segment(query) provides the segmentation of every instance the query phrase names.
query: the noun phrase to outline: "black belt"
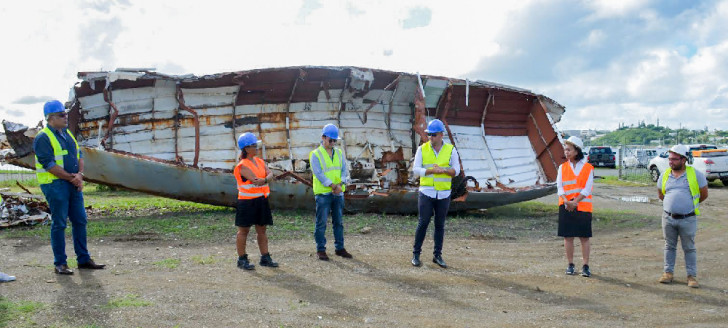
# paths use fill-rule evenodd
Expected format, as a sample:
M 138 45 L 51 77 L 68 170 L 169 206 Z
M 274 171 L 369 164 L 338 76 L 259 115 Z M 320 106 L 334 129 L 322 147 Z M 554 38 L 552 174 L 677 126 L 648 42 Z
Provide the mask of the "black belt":
M 667 212 L 669 211 L 664 211 L 666 214 L 674 219 L 683 219 L 689 217 L 695 216 L 696 215 L 695 212 L 693 212 L 686 214 L 678 214 Z

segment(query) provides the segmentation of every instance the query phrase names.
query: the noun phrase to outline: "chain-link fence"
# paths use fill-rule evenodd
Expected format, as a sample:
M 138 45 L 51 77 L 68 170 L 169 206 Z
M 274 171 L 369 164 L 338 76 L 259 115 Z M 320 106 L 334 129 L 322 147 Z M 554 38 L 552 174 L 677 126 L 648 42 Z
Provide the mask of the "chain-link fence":
M 657 156 L 664 150 L 660 148 L 649 148 L 644 146 L 624 145 L 617 146 L 617 155 L 619 171 L 618 175 L 620 180 L 624 180 L 647 184 L 651 184 L 655 182 L 659 176 L 659 171 L 651 169 L 650 161 Z

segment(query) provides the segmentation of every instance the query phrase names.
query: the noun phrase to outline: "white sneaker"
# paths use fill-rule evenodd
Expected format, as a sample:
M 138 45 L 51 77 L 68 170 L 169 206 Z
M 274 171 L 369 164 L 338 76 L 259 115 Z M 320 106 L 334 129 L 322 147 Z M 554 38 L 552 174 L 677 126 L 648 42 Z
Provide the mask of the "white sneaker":
M 11 276 L 6 274 L 2 272 L 0 272 L 0 282 L 9 282 L 17 280 L 15 276 Z

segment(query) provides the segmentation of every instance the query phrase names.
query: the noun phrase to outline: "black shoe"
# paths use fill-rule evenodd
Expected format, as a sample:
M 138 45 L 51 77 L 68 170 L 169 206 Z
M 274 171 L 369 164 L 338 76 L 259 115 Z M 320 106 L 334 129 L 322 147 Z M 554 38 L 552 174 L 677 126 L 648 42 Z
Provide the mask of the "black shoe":
M 441 267 L 443 268 L 447 268 L 447 266 L 445 262 L 442 258 L 441 255 L 437 255 L 433 257 L 433 263 L 435 263 Z
M 413 266 L 417 267 L 421 266 L 421 262 L 419 258 L 421 256 L 418 254 L 413 254 L 413 258 L 412 258 L 411 262 Z
M 252 270 L 256 267 L 254 265 L 249 263 L 248 257 L 247 254 L 246 254 L 241 257 L 238 258 L 237 265 L 238 268 L 248 270 Z
M 65 264 L 61 265 L 56 265 L 54 271 L 57 274 L 67 275 L 71 275 L 74 273 L 71 269 L 70 271 L 69 267 Z
M 262 255 L 260 260 L 259 263 L 261 266 L 274 267 L 272 268 L 278 267 L 278 263 L 274 262 L 271 257 L 269 253 Z
M 569 263 L 569 264 L 566 270 L 565 274 L 568 275 L 574 275 L 575 273 L 575 265 L 573 263 Z
M 354 257 L 349 253 L 346 251 L 347 250 L 343 248 L 339 250 L 335 250 L 335 254 L 338 256 L 342 256 L 341 257 L 350 259 Z
M 78 264 L 78 268 L 81 269 L 88 269 L 97 270 L 104 269 L 106 265 L 102 264 L 97 264 L 92 260 L 94 259 L 91 259 L 87 262 L 82 264 L 80 263 Z
M 591 275 L 591 273 L 588 265 L 583 265 L 582 271 L 581 274 L 584 277 L 590 277 Z

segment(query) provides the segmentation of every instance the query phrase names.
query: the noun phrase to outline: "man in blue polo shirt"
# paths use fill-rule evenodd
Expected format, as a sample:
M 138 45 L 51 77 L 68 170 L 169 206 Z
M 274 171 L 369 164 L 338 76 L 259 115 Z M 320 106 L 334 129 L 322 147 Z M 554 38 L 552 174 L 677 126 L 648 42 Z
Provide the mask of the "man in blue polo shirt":
M 51 229 L 51 244 L 54 255 L 55 274 L 74 274 L 67 264 L 67 257 L 65 251 L 65 229 L 67 225 L 67 219 L 71 221 L 73 241 L 79 269 L 103 269 L 105 265 L 97 264 L 92 260 L 87 248 L 87 218 L 84 206 L 82 190 L 83 186 L 83 171 L 84 165 L 83 158 L 75 138 L 67 128 L 68 118 L 63 104 L 56 100 L 45 102 L 44 112 L 47 122 L 46 127 L 39 132 L 34 141 L 36 173 L 41 189 L 50 207 L 52 220 Z

